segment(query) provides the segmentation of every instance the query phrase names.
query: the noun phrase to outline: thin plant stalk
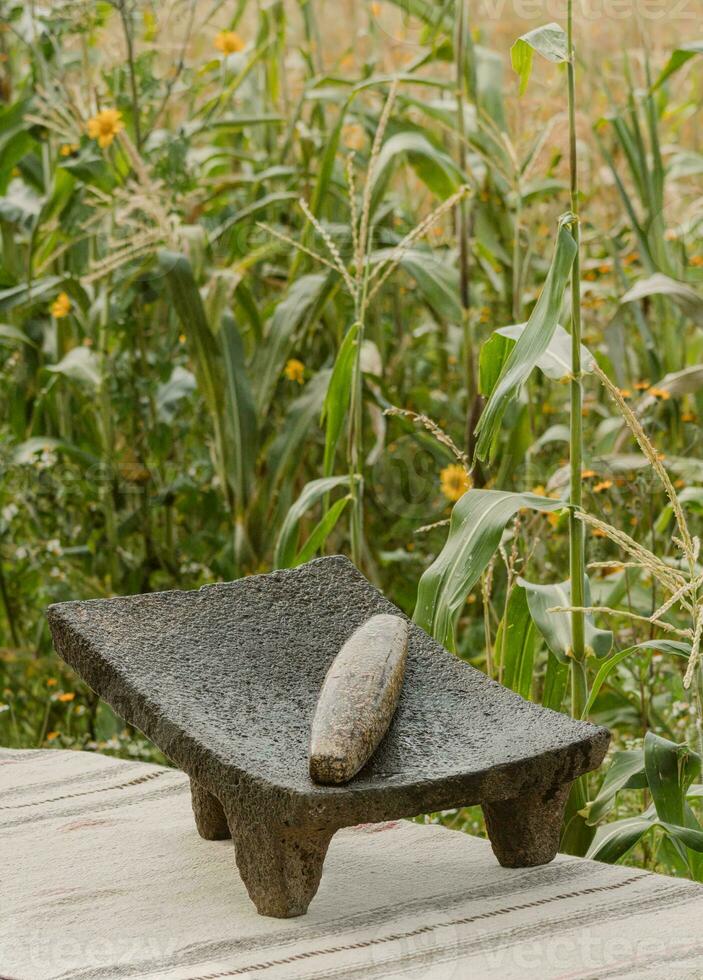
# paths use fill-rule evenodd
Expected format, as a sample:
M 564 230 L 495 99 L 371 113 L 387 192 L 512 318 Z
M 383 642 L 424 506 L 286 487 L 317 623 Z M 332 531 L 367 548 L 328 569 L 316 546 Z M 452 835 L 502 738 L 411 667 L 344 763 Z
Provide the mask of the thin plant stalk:
M 474 342 L 470 311 L 470 280 L 469 247 L 470 224 L 467 199 L 464 195 L 458 202 L 456 208 L 456 223 L 459 253 L 460 302 L 462 310 L 462 319 L 466 397 L 466 435 L 469 455 L 473 457 L 474 423 L 477 390 L 474 354 Z M 458 165 L 463 177 L 467 169 L 467 146 L 465 120 L 465 100 L 467 37 L 467 23 L 466 0 L 456 0 L 455 57 L 455 73 L 457 120 L 457 141 Z
M 580 718 L 588 696 L 585 657 L 585 615 L 581 608 L 585 605 L 585 538 L 583 525 L 576 515 L 582 504 L 582 464 L 583 460 L 581 336 L 580 256 L 579 185 L 576 125 L 576 98 L 575 55 L 573 31 L 573 0 L 568 0 L 567 13 L 567 35 L 568 57 L 567 65 L 570 166 L 570 186 L 572 219 L 571 228 L 577 247 L 571 273 L 571 371 L 570 394 L 570 502 L 569 525 L 571 598 L 574 609 L 571 614 L 572 642 L 571 685 L 572 715 Z
M 134 132 L 137 150 L 141 152 L 142 138 L 141 134 L 140 107 L 134 52 L 134 45 L 130 12 L 127 9 L 127 0 L 119 0 L 117 5 L 121 21 L 127 53 L 127 60 L 129 72 Z

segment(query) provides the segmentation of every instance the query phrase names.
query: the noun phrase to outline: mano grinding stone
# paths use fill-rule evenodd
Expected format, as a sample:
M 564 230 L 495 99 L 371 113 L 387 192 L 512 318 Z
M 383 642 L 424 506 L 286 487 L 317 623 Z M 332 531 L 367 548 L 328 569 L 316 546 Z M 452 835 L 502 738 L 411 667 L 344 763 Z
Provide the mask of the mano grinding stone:
M 360 770 L 373 754 L 386 732 L 396 710 L 403 682 L 407 657 L 408 637 L 407 622 L 394 615 L 381 614 L 372 617 L 352 634 L 333 662 L 324 680 L 312 725 L 309 758 L 310 777 L 320 785 L 346 784 Z

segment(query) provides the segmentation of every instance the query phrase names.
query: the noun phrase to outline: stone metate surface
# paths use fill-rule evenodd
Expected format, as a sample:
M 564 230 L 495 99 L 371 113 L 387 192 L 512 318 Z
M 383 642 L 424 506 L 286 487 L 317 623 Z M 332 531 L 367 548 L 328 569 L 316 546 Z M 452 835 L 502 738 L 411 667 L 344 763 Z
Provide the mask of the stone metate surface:
M 310 774 L 314 781 L 323 784 L 342 784 L 348 782 L 370 758 L 386 732 L 396 709 L 402 686 L 407 658 L 408 623 L 398 616 L 381 614 L 372 617 L 354 632 L 330 666 L 322 687 L 312 725 L 310 747 Z
M 237 866 L 260 913 L 284 917 L 303 914 L 317 889 L 329 841 L 337 829 L 355 823 L 387 820 L 471 804 L 483 803 L 491 842 L 500 862 L 513 867 L 544 863 L 556 854 L 559 824 L 570 781 L 601 764 L 610 733 L 526 701 L 447 652 L 421 629 L 410 622 L 406 674 L 396 714 L 376 753 L 352 781 L 342 786 L 319 786 L 309 776 L 308 762 L 310 730 L 320 690 L 332 661 L 353 632 L 375 614 L 403 615 L 342 556 L 317 560 L 300 567 L 188 592 L 176 591 L 112 599 L 69 602 L 49 607 L 48 616 L 57 651 L 118 714 L 141 730 L 191 778 L 197 830 L 209 840 L 233 836 Z

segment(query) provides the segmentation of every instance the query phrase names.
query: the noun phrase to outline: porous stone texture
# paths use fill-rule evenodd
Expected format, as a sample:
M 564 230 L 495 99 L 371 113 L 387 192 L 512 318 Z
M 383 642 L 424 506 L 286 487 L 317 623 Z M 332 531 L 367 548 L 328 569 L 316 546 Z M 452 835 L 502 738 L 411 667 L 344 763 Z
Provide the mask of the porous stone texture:
M 47 613 L 57 651 L 119 715 L 137 727 L 201 787 L 219 801 L 227 817 L 244 882 L 263 914 L 297 915 L 303 911 L 302 891 L 311 898 L 325 852 L 320 842 L 343 826 L 394 819 L 471 804 L 489 805 L 552 792 L 600 765 L 610 740 L 608 731 L 527 702 L 448 652 L 409 620 L 408 660 L 400 701 L 386 736 L 360 773 L 344 786 L 319 786 L 308 772 L 309 733 L 321 685 L 334 658 L 354 630 L 375 614 L 403 615 L 343 557 L 316 559 L 304 566 L 189 592 L 180 591 L 56 604 Z M 281 884 L 294 872 L 293 852 L 309 864 L 309 877 L 295 895 Z M 269 874 L 272 897 L 265 901 L 257 881 Z M 521 820 L 521 808 L 503 809 L 506 820 Z M 267 842 L 259 873 L 254 867 L 263 840 Z M 500 834 L 500 816 L 491 833 Z
M 407 657 L 408 631 L 407 623 L 398 616 L 383 614 L 374 616 L 356 630 L 346 642 L 330 667 L 323 683 L 312 724 L 310 746 L 310 775 L 315 782 L 323 784 L 342 784 L 348 782 L 370 758 L 385 734 L 395 712 L 402 687 Z
M 232 836 L 224 809 L 218 799 L 211 793 L 206 790 L 191 778 L 190 782 L 191 788 L 191 799 L 197 830 L 202 838 L 213 841 L 228 839 Z
M 567 783 L 547 790 L 524 794 L 514 799 L 482 803 L 488 834 L 493 851 L 502 866 L 513 868 L 534 866 L 548 863 L 557 855 L 562 820 L 571 784 Z

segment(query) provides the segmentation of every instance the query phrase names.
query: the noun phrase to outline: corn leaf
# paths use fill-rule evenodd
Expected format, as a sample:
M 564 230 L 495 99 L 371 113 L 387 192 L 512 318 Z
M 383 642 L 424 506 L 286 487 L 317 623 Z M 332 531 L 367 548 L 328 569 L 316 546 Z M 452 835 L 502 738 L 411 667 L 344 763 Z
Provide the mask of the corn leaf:
M 243 343 L 233 317 L 228 313 L 223 316 L 220 332 L 225 370 L 227 418 L 230 438 L 231 456 L 232 478 L 237 499 L 240 503 L 246 500 L 255 469 L 258 439 L 256 415 L 253 398 L 245 366 Z
M 357 353 L 359 323 L 355 322 L 348 330 L 340 347 L 330 379 L 323 406 L 321 422 L 326 423 L 325 436 L 324 469 L 325 476 L 329 476 L 333 467 L 335 450 L 350 405 L 354 363 Z
M 644 764 L 647 782 L 659 819 L 667 823 L 681 825 L 685 824 L 685 811 L 686 795 L 688 788 L 701 771 L 701 758 L 685 744 L 676 744 L 650 731 L 645 735 L 644 748 Z
M 528 603 L 533 620 L 543 636 L 551 652 L 563 663 L 569 662 L 571 654 L 571 612 L 551 612 L 551 608 L 571 605 L 571 590 L 569 581 L 544 585 L 532 583 L 520 577 L 517 582 L 526 590 Z M 591 615 L 586 613 L 586 651 L 600 659 L 608 655 L 612 647 L 613 635 L 611 631 L 599 629 L 595 626 Z M 588 577 L 585 581 L 586 605 L 590 604 L 590 589 Z
M 58 364 L 46 366 L 46 370 L 51 373 L 61 375 L 91 386 L 97 388 L 101 382 L 98 358 L 95 352 L 89 348 L 82 346 L 71 348 Z
M 599 693 L 609 674 L 623 661 L 631 655 L 642 650 L 649 650 L 665 652 L 688 659 L 690 655 L 690 645 L 678 641 L 659 640 L 655 641 L 647 641 L 627 647 L 605 660 L 600 667 L 592 683 L 588 699 L 581 718 L 587 718 L 591 711 Z
M 641 789 L 646 788 L 646 778 L 644 770 L 644 753 L 641 748 L 632 750 L 624 750 L 615 753 L 596 798 L 590 803 L 586 822 L 590 826 L 595 826 L 601 823 L 614 806 L 617 793 L 623 789 Z
M 307 483 L 296 500 L 289 509 L 278 536 L 274 554 L 274 568 L 290 568 L 295 562 L 300 521 L 308 510 L 334 489 L 341 486 L 350 487 L 350 479 L 349 475 L 338 476 L 316 479 Z
M 546 282 L 532 314 L 505 363 L 503 369 L 480 418 L 476 431 L 478 438 L 476 454 L 481 459 L 486 459 L 490 451 L 493 439 L 509 402 L 516 396 L 541 357 L 547 350 L 556 330 L 565 288 L 576 252 L 576 244 L 564 217 L 561 221 L 554 255 Z
M 529 493 L 513 493 L 505 491 L 472 489 L 466 492 L 453 508 L 448 536 L 442 551 L 421 577 L 413 619 L 429 633 L 450 649 L 455 649 L 454 633 L 456 621 L 469 593 L 485 569 L 499 544 L 507 522 L 523 507 L 541 511 L 553 511 L 563 508 L 563 502 Z
M 688 61 L 698 54 L 703 54 L 703 40 L 688 43 L 673 51 L 666 65 L 654 84 L 653 90 L 657 89 L 669 78 L 675 73 L 679 71 Z
M 272 317 L 265 339 L 265 343 L 258 347 L 252 370 L 252 376 L 257 382 L 255 397 L 257 415 L 261 419 L 267 414 L 273 392 L 279 380 L 296 332 L 313 308 L 325 295 L 325 288 L 329 277 L 325 274 L 310 274 L 297 279 L 291 286 L 285 298 L 278 303 Z
M 505 685 L 526 699 L 530 698 L 533 676 L 534 652 L 534 627 L 524 588 L 517 586 L 511 590 L 506 611 L 496 641 L 496 649 L 500 648 L 500 653 L 503 672 L 502 680 Z
M 621 304 L 635 302 L 654 295 L 668 296 L 680 308 L 681 312 L 699 325 L 703 327 L 703 296 L 691 286 L 673 279 L 661 273 L 657 273 L 647 278 L 641 280 L 624 295 L 621 300 Z
M 371 208 L 373 212 L 380 200 L 393 170 L 393 168 L 406 157 L 418 176 L 432 192 L 443 200 L 459 189 L 466 178 L 448 154 L 438 148 L 420 132 L 407 131 L 397 133 L 385 141 L 379 155 L 373 177 L 373 188 Z
M 313 558 L 331 533 L 351 499 L 351 494 L 341 498 L 329 507 L 295 557 L 292 565 L 297 566 Z
M 535 51 L 547 60 L 554 63 L 564 62 L 568 60 L 567 36 L 563 29 L 557 23 L 553 23 L 537 28 L 521 36 L 513 45 L 511 49 L 511 63 L 520 80 L 520 95 L 524 94 L 527 88 L 531 74 L 533 62 L 533 55 Z

